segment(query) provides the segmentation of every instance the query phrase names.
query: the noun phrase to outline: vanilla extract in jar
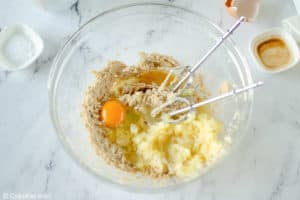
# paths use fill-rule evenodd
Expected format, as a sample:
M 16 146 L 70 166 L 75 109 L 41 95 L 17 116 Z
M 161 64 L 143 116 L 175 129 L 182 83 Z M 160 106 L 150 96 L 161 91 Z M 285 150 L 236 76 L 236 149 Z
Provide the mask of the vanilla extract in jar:
M 293 55 L 289 47 L 284 40 L 279 37 L 275 37 L 265 40 L 258 44 L 256 51 L 261 63 L 267 68 L 270 70 L 274 70 L 288 66 L 292 61 Z
M 257 67 L 261 70 L 268 73 L 278 73 L 292 68 L 300 64 L 300 50 L 298 41 L 300 41 L 296 34 L 286 28 L 274 28 L 261 33 L 254 37 L 250 44 L 250 51 L 253 57 L 256 62 Z M 295 28 L 292 29 L 296 30 Z

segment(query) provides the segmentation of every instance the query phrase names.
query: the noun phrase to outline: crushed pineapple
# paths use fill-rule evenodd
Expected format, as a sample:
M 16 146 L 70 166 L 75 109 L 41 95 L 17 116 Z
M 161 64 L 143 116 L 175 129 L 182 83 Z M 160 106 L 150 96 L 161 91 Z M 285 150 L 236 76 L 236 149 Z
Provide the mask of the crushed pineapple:
M 208 113 L 198 112 L 194 114 L 187 120 L 178 124 L 171 124 L 162 121 L 155 123 L 146 129 L 138 128 L 140 127 L 135 116 L 131 114 L 133 117 L 128 121 L 128 127 L 123 127 L 114 131 L 110 136 L 111 141 L 116 143 L 124 149 L 127 159 L 136 167 L 142 171 L 150 168 L 158 174 L 168 173 L 167 174 L 181 177 L 195 174 L 199 171 L 215 161 L 221 156 L 224 151 L 224 147 L 218 137 L 223 127 L 222 123 L 217 120 Z
M 160 174 L 166 172 L 169 174 L 177 176 L 188 176 L 194 174 L 206 166 L 218 159 L 224 151 L 224 147 L 218 137 L 218 135 L 224 126 L 209 114 L 205 113 L 200 113 L 198 112 L 182 123 L 176 124 L 169 124 L 165 122 L 160 122 L 152 126 L 145 132 L 141 132 L 140 134 L 136 134 L 133 138 L 133 142 L 137 148 L 136 152 L 138 159 L 136 165 L 139 168 L 143 168 L 149 165 Z

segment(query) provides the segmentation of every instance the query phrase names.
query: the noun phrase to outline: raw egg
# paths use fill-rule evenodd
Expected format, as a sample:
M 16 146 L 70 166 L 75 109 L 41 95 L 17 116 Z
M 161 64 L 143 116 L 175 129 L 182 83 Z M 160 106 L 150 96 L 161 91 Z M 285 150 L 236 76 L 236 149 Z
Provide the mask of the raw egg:
M 102 108 L 100 117 L 103 121 L 107 127 L 115 127 L 119 125 L 120 123 L 124 121 L 125 116 L 126 112 L 125 108 L 119 101 L 115 100 L 112 100 L 105 102 Z

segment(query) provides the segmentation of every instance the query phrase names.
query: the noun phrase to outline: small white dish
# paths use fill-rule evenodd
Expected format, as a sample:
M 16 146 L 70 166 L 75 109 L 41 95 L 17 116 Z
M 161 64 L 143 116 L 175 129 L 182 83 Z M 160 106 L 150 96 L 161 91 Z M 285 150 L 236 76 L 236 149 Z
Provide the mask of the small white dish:
M 300 41 L 300 16 L 293 16 L 295 17 L 291 17 L 284 20 L 282 22 L 284 29 L 288 31 L 290 33 L 291 33 L 295 40 L 299 43 Z
M 28 26 L 23 24 L 19 24 L 10 27 L 4 28 L 0 33 L 0 69 L 12 71 L 23 69 L 29 66 L 39 57 L 43 50 L 44 46 L 43 42 L 40 36 L 33 30 Z
M 293 17 L 283 21 L 283 28 L 277 28 L 271 29 L 259 34 L 253 38 L 253 39 L 250 44 L 250 52 L 256 63 L 259 69 L 263 71 L 263 72 L 272 73 L 272 74 L 282 72 L 290 69 L 294 67 L 299 64 L 300 64 L 300 50 L 298 42 L 300 41 L 300 28 L 299 30 L 300 24 L 300 18 L 298 17 Z M 288 64 L 283 66 L 276 69 L 272 69 L 268 67 L 262 62 L 257 50 L 260 44 L 272 39 L 276 39 L 277 38 L 283 41 L 286 45 L 290 52 L 291 56 L 290 60 Z

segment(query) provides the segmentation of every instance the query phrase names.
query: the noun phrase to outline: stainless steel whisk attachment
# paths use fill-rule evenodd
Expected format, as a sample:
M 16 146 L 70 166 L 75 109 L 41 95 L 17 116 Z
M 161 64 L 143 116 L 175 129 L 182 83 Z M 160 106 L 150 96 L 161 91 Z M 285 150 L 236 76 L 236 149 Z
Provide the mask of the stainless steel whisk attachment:
M 185 98 L 178 96 L 171 100 L 152 110 L 151 115 L 154 117 L 158 115 L 163 109 L 177 102 L 179 102 L 187 104 L 188 105 L 184 107 L 174 111 L 169 112 L 164 115 L 169 123 L 178 123 L 183 121 L 187 119 L 189 115 L 182 115 L 175 119 L 173 119 L 174 116 L 179 115 L 186 113 L 190 114 L 197 108 L 219 101 L 232 97 L 234 97 L 240 94 L 256 88 L 260 87 L 264 85 L 264 82 L 260 81 L 257 82 L 243 87 L 242 88 L 234 89 L 226 93 L 213 97 L 212 97 L 200 102 L 192 104 L 191 103 L 187 98 Z
M 218 41 L 203 57 L 192 67 L 190 69 L 176 85 L 172 89 L 173 92 L 175 92 L 185 83 L 187 79 L 193 75 L 195 71 L 197 71 L 203 63 L 207 60 L 209 56 L 213 54 L 218 47 L 237 29 L 246 19 L 245 17 L 240 17 L 238 21 L 221 37 Z
M 260 81 L 255 83 L 254 83 L 241 88 L 231 90 L 230 92 L 225 93 L 218 96 L 214 97 L 208 99 L 185 107 L 178 110 L 173 111 L 168 113 L 168 115 L 172 117 L 173 116 L 183 113 L 188 112 L 194 109 L 208 104 L 222 100 L 227 98 L 236 96 L 237 95 L 255 88 L 260 87 L 264 85 L 264 82 Z
M 169 112 L 164 115 L 169 123 L 178 123 L 187 119 L 189 114 L 194 110 L 199 107 L 234 96 L 258 87 L 262 86 L 264 83 L 260 81 L 243 87 L 238 89 L 234 89 L 227 93 L 216 96 L 197 103 L 192 102 L 192 101 L 185 97 L 181 96 L 183 92 L 187 89 L 191 88 L 197 91 L 197 86 L 193 87 L 193 75 L 215 50 L 236 30 L 246 19 L 245 17 L 240 17 L 237 21 L 218 41 L 194 66 L 190 67 L 178 67 L 171 69 L 163 82 L 158 90 L 163 90 L 167 86 L 171 79 L 172 75 L 179 77 L 183 77 L 176 82 L 172 82 L 169 90 L 177 94 L 176 97 L 168 101 L 156 108 L 152 110 L 151 115 L 154 117 L 161 113 L 165 108 L 170 107 L 177 102 L 181 103 L 186 104 L 186 106 L 177 110 Z M 177 118 L 173 117 L 177 116 Z

